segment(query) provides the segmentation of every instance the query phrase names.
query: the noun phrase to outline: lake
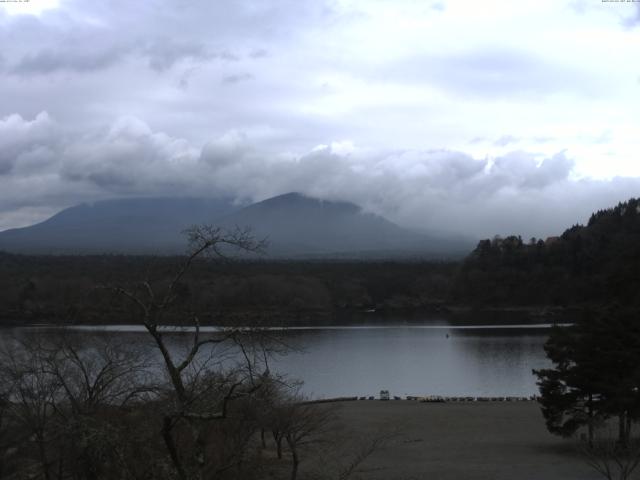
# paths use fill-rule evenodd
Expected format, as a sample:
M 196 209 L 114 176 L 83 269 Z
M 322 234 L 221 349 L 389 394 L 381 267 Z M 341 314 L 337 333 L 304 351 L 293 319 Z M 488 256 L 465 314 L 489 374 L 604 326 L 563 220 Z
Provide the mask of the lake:
M 304 380 L 304 392 L 315 397 L 377 395 L 381 389 L 389 390 L 391 395 L 506 396 L 529 396 L 538 392 L 531 369 L 549 366 L 543 348 L 549 329 L 537 328 L 453 328 L 406 326 L 382 328 L 325 328 L 286 332 L 290 340 L 303 349 L 303 353 L 290 354 L 274 362 L 274 369 Z
M 316 398 L 377 395 L 381 389 L 389 390 L 391 395 L 496 396 L 528 396 L 538 393 L 531 369 L 549 366 L 543 347 L 549 331 L 547 324 L 529 325 L 515 325 L 503 324 L 476 326 L 434 323 L 427 320 L 421 324 L 405 324 L 291 328 L 281 331 L 284 340 L 297 349 L 284 356 L 274 358 L 271 362 L 271 370 L 305 382 L 302 387 L 303 394 Z M 79 327 L 86 330 L 111 332 L 128 340 L 143 345 L 148 337 L 139 326 L 113 326 L 109 327 Z M 188 338 L 185 334 L 175 333 L 175 348 Z

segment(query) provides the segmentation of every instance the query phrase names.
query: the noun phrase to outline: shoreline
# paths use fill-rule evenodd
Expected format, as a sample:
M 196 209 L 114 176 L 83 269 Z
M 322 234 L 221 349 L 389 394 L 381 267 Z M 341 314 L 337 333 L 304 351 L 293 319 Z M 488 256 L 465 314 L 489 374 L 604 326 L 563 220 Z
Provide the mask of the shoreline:
M 406 402 L 429 403 L 489 403 L 536 402 L 539 397 L 535 395 L 527 396 L 458 396 L 436 395 L 406 395 L 405 398 L 398 396 L 393 396 L 390 398 L 377 398 L 374 396 L 345 396 L 326 398 L 311 399 L 299 403 L 303 404 L 319 404 L 330 403 L 353 402 Z
M 252 310 L 223 310 L 207 313 L 201 317 L 201 326 L 225 325 L 229 326 L 236 322 L 238 318 L 243 318 L 245 323 L 254 326 L 287 327 L 307 327 L 341 325 L 347 326 L 370 325 L 382 325 L 399 322 L 406 325 L 419 324 L 426 320 L 447 321 L 454 325 L 474 327 L 488 320 L 497 325 L 514 324 L 548 324 L 566 322 L 588 307 L 584 305 L 563 306 L 545 305 L 509 306 L 493 305 L 479 306 L 443 303 L 413 307 L 393 307 L 376 305 L 369 308 L 340 308 L 333 310 L 304 309 L 298 312 L 268 309 Z M 5 310 L 0 313 L 0 327 L 31 326 L 47 324 L 52 326 L 68 324 L 69 320 L 60 318 L 58 312 Z M 87 311 L 82 325 L 92 326 L 113 325 L 126 325 L 109 314 L 101 320 L 91 311 Z M 182 323 L 177 317 L 172 320 L 175 325 Z
M 478 324 L 428 324 L 406 323 L 372 324 L 354 325 L 338 324 L 286 325 L 277 326 L 273 325 L 244 325 L 240 326 L 214 325 L 203 325 L 199 327 L 199 332 L 213 333 L 232 328 L 242 330 L 248 330 L 253 329 L 269 331 L 286 331 L 329 330 L 377 330 L 400 329 L 439 330 L 506 330 L 549 329 L 555 326 L 567 327 L 573 324 L 569 322 L 554 323 Z M 63 324 L 38 322 L 40 323 L 14 324 L 0 324 L 0 329 L 7 328 L 42 329 L 81 331 L 142 333 L 146 332 L 144 325 L 128 323 L 88 324 Z M 159 329 L 169 333 L 186 333 L 195 332 L 196 326 L 172 325 L 158 325 Z

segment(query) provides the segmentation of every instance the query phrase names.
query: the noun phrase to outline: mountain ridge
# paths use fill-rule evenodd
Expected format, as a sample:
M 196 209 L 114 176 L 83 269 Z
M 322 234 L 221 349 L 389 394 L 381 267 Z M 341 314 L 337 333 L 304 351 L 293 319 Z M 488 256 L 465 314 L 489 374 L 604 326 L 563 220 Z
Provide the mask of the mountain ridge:
M 400 255 L 459 256 L 471 250 L 473 244 L 460 241 L 452 243 L 450 238 L 426 235 L 403 228 L 381 216 L 363 211 L 361 207 L 349 202 L 320 199 L 294 192 L 290 192 L 242 207 L 227 198 L 211 199 L 197 197 L 118 199 L 81 204 L 65 209 L 46 220 L 32 226 L 0 232 L 0 250 L 19 253 L 80 254 L 95 253 L 172 254 L 185 252 L 186 241 L 180 232 L 194 224 L 212 223 L 225 228 L 250 227 L 257 238 L 268 237 L 270 245 L 267 254 L 272 257 L 339 256 L 396 256 Z

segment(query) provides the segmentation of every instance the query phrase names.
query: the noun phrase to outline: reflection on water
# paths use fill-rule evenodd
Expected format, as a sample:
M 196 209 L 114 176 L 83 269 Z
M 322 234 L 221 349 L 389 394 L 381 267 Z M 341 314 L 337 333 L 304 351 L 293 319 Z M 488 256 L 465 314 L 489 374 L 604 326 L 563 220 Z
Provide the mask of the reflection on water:
M 275 370 L 305 380 L 304 391 L 310 395 L 320 397 L 359 395 L 374 395 L 382 389 L 388 389 L 392 395 L 428 395 L 479 396 L 534 395 L 537 391 L 531 369 L 548 366 L 543 347 L 547 333 L 546 329 L 504 329 L 438 329 L 395 327 L 396 328 L 346 330 L 324 329 L 286 332 L 286 337 L 290 342 L 303 349 L 304 353 L 292 353 L 275 361 Z
M 506 396 L 510 395 L 527 396 L 538 393 L 531 370 L 548 366 L 543 348 L 548 332 L 547 325 L 515 325 L 455 326 L 429 323 L 421 325 L 391 325 L 306 328 L 281 330 L 284 341 L 299 349 L 272 360 L 271 369 L 294 379 L 304 380 L 303 392 L 309 396 L 320 397 L 375 395 L 382 389 L 389 390 L 392 395 Z M 152 349 L 151 339 L 139 327 L 115 326 L 106 329 L 91 327 L 85 329 L 103 331 L 122 338 L 122 342 L 135 343 L 139 348 Z M 178 333 L 170 335 L 173 350 L 186 350 L 189 336 Z M 24 334 L 34 329 L 18 329 Z

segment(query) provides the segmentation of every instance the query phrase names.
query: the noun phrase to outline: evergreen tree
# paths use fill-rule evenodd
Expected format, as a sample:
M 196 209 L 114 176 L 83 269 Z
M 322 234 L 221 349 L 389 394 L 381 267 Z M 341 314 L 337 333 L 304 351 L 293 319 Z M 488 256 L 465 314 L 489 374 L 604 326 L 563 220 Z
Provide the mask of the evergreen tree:
M 548 430 L 552 433 L 569 437 L 584 425 L 588 427 L 590 442 L 593 438 L 594 425 L 600 420 L 614 416 L 618 418 L 619 432 L 619 441 L 623 446 L 629 443 L 631 422 L 640 418 L 640 327 L 633 314 L 619 310 L 610 310 L 607 314 L 597 318 L 586 317 L 569 327 L 555 327 L 545 345 L 545 350 L 554 367 L 549 369 L 535 370 L 541 395 L 539 400 Z
M 599 406 L 600 398 L 595 388 L 597 370 L 589 364 L 586 352 L 587 346 L 581 342 L 585 340 L 579 333 L 577 328 L 571 327 L 554 327 L 548 340 L 545 345 L 546 354 L 553 364 L 554 368 L 533 371 L 538 378 L 538 384 L 540 391 L 539 401 L 541 405 L 547 428 L 551 433 L 566 437 L 573 435 L 580 428 L 587 425 L 590 444 L 592 442 L 595 422 L 603 415 Z

